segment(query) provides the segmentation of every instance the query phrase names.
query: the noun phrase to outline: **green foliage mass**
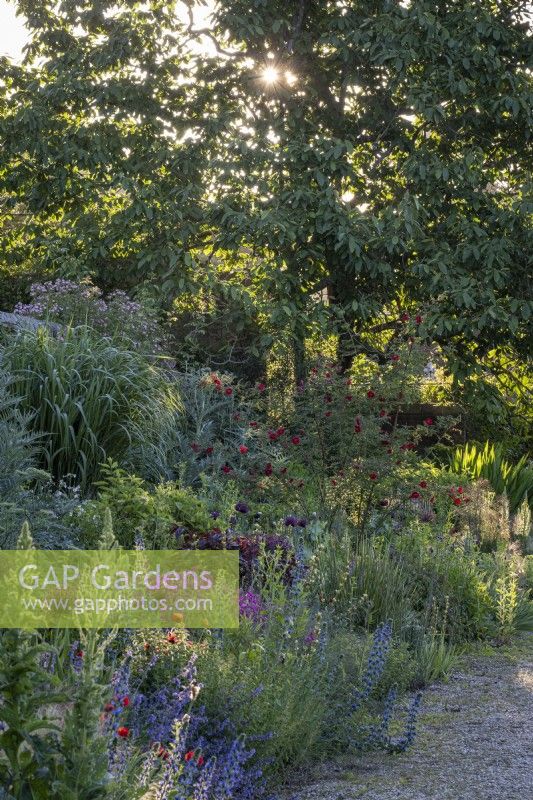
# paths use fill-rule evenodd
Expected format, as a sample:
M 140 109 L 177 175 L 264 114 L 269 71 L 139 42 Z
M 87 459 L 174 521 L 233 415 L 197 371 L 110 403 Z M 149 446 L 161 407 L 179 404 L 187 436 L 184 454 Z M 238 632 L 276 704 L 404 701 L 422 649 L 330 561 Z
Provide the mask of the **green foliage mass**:
M 202 291 L 198 313 L 216 298 L 239 308 L 239 318 L 260 321 L 263 332 L 252 343 L 259 353 L 283 332 L 293 336 L 300 375 L 304 340 L 317 324 L 337 334 L 342 360 L 369 344 L 365 334 L 395 323 L 398 308 L 426 307 L 425 330 L 448 347 L 453 370 L 465 379 L 494 348 L 504 346 L 524 355 L 531 312 L 527 253 L 531 249 L 530 188 L 531 75 L 527 68 L 530 44 L 522 3 L 408 2 L 291 3 L 232 0 L 219 1 L 207 26 L 199 27 L 194 15 L 202 3 L 188 3 L 190 18 L 177 13 L 174 1 L 117 6 L 109 0 L 87 3 L 18 0 L 17 8 L 27 19 L 31 43 L 20 66 L 2 58 L 0 90 L 0 193 L 5 213 L 0 232 L 5 274 L 41 271 L 93 277 L 100 286 L 128 288 L 146 279 L 158 283 L 164 305 Z
M 46 436 L 41 451 L 41 464 L 57 479 L 69 476 L 73 483 L 79 483 L 84 490 L 98 477 L 99 466 L 106 457 L 126 457 L 133 448 L 132 460 L 147 455 L 143 470 L 163 474 L 167 468 L 165 446 L 171 446 L 161 434 L 163 429 L 170 430 L 177 410 L 177 400 L 157 369 L 136 353 L 107 339 L 92 335 L 88 328 L 70 328 L 56 338 L 44 328 L 9 338 L 2 349 L 2 360 L 13 377 L 8 386 L 13 395 L 19 397 L 19 409 L 29 415 L 32 432 Z M 157 446 L 153 447 L 150 432 L 157 430 Z M 136 447 L 142 434 L 142 454 Z

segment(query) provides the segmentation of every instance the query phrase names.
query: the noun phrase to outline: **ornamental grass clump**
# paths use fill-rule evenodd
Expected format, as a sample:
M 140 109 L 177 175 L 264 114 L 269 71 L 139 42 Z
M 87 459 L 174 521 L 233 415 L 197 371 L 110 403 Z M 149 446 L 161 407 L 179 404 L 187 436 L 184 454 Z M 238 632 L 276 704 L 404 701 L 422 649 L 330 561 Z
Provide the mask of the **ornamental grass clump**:
M 9 338 L 2 348 L 2 361 L 12 377 L 8 389 L 19 400 L 20 411 L 29 415 L 31 430 L 42 437 L 41 465 L 57 480 L 69 475 L 85 492 L 98 477 L 101 463 L 109 457 L 140 463 L 143 471 L 160 472 L 165 469 L 167 443 L 164 434 L 172 432 L 178 405 L 177 396 L 158 369 L 140 355 L 95 334 L 88 327 L 70 328 L 57 338 L 43 328 L 33 332 L 25 331 Z M 144 432 L 142 420 L 156 419 L 157 425 Z

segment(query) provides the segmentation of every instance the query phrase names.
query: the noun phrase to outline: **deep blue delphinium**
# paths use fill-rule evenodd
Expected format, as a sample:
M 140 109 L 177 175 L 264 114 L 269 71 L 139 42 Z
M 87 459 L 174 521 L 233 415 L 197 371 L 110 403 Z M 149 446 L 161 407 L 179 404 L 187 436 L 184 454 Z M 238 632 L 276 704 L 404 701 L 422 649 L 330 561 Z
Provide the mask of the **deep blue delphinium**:
M 411 701 L 407 715 L 406 726 L 404 734 L 396 740 L 390 740 L 389 744 L 389 748 L 395 752 L 403 752 L 412 745 L 416 737 L 416 725 L 422 702 L 422 693 L 418 692 Z
M 362 688 L 356 692 L 352 707 L 352 711 L 358 710 L 362 703 L 369 698 L 372 691 L 379 681 L 383 674 L 387 658 L 392 642 L 392 627 L 390 622 L 385 622 L 376 628 L 373 637 L 373 643 L 368 657 L 367 666 L 362 681 Z

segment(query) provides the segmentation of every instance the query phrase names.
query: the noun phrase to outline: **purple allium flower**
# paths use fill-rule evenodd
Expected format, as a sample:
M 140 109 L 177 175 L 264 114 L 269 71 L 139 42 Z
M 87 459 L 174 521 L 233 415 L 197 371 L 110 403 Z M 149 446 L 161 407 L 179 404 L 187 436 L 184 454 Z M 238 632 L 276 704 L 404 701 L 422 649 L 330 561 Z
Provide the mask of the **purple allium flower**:
M 249 591 L 240 594 L 239 601 L 239 611 L 240 615 L 249 619 L 255 622 L 259 621 L 263 607 L 261 596 L 250 589 Z
M 298 519 L 293 515 L 289 515 L 285 518 L 284 523 L 286 527 L 296 527 L 298 524 Z
M 238 501 L 235 506 L 235 510 L 242 514 L 247 514 L 249 511 L 249 506 L 243 501 Z
M 313 629 L 308 632 L 304 639 L 304 643 L 309 646 L 313 645 L 317 640 L 318 638 L 315 630 Z
M 215 510 L 216 511 L 211 511 L 210 514 L 211 518 L 214 520 L 218 519 L 220 516 L 220 512 Z

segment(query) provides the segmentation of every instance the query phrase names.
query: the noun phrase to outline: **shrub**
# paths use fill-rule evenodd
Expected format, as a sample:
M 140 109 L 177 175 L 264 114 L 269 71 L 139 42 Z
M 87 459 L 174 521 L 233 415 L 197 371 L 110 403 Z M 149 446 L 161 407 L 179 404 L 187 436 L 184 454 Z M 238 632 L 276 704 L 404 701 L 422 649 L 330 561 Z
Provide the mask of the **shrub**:
M 41 463 L 56 480 L 69 476 L 86 491 L 98 477 L 101 463 L 108 457 L 119 457 L 127 461 L 135 444 L 147 455 L 147 462 L 142 465 L 145 472 L 162 472 L 166 467 L 166 448 L 172 444 L 164 439 L 173 429 L 177 400 L 161 373 L 141 356 L 109 341 L 96 336 L 86 327 L 68 329 L 63 337 L 55 338 L 47 331 L 23 332 L 8 340 L 3 349 L 3 360 L 13 377 L 9 387 L 11 392 L 20 399 L 20 409 L 31 416 L 31 429 L 43 437 Z M 152 417 L 157 420 L 156 442 L 144 438 L 139 441 L 142 432 L 141 421 Z M 131 461 L 138 461 L 138 454 Z
M 15 496 L 16 492 L 21 489 L 26 482 L 37 475 L 34 467 L 37 461 L 37 437 L 30 432 L 31 422 L 31 417 L 27 414 L 22 413 L 20 407 L 20 399 L 13 395 L 12 390 L 13 379 L 4 371 L 0 369 L 0 494 L 4 501 Z
M 189 488 L 181 488 L 175 483 L 161 483 L 151 489 L 140 477 L 120 468 L 116 462 L 109 460 L 101 466 L 101 479 L 95 483 L 98 490 L 97 499 L 86 502 L 74 512 L 72 519 L 80 529 L 84 545 L 89 548 L 95 547 L 101 535 L 106 508 L 111 511 L 115 535 L 120 545 L 131 548 L 134 544 L 136 535 L 142 536 L 146 546 L 161 549 L 177 547 L 180 535 L 185 532 L 203 532 L 209 530 L 213 521 L 204 505 Z
M 20 303 L 14 308 L 15 313 L 40 319 L 52 320 L 70 327 L 87 325 L 94 329 L 101 336 L 109 337 L 127 347 L 146 352 L 158 352 L 161 348 L 162 332 L 158 324 L 155 312 L 149 305 L 133 300 L 123 291 L 117 289 L 105 298 L 101 290 L 88 279 L 78 282 L 59 278 L 53 281 L 32 284 L 30 288 L 31 301 L 27 304 Z

